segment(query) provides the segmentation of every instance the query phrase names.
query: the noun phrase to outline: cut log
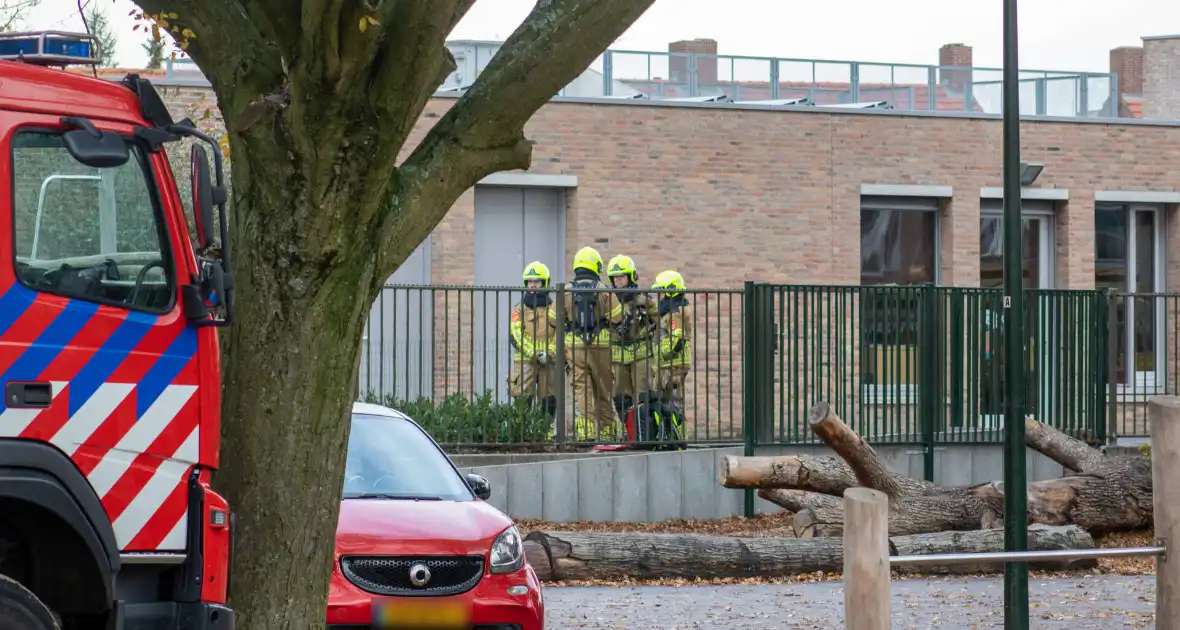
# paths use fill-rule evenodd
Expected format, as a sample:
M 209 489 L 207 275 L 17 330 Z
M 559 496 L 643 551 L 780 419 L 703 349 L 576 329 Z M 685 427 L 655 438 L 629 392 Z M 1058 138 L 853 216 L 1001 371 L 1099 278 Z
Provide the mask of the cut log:
M 817 572 L 839 572 L 843 565 L 843 540 L 836 538 L 747 538 L 681 534 L 625 532 L 598 533 L 550 532 L 533 531 L 526 536 L 524 553 L 542 581 L 571 581 L 632 579 L 777 577 Z M 890 537 L 891 555 L 923 555 L 952 552 L 961 553 L 1003 551 L 1003 530 L 981 530 Z M 1093 539 L 1076 527 L 1039 527 L 1030 530 L 1030 549 L 1085 549 L 1094 547 Z M 935 569 L 945 573 L 979 573 L 978 565 L 951 565 Z M 1089 566 L 1074 562 L 1071 567 Z M 1045 568 L 1066 566 L 1060 563 Z
M 1151 461 L 1143 457 L 1128 457 L 1106 458 L 1104 462 L 1082 473 L 1051 480 L 1033 482 L 1027 486 L 1029 522 L 1051 525 L 1076 524 L 1092 534 L 1152 528 L 1154 510 Z M 994 482 L 977 488 L 977 497 L 992 503 L 1003 501 L 1003 482 Z
M 906 490 L 893 473 L 889 471 L 869 444 L 838 417 L 827 402 L 821 401 L 809 411 L 809 427 L 818 437 L 850 466 L 858 482 L 862 486 L 883 492 L 892 499 L 901 497 Z
M 993 482 L 967 487 L 944 487 L 889 472 L 876 452 L 835 414 L 829 404 L 821 402 L 812 409 L 809 420 L 812 430 L 847 463 L 827 457 L 725 457 L 718 477 L 724 487 L 761 488 L 759 495 L 793 513 L 793 528 L 799 538 L 841 536 L 843 528 L 842 504 L 824 499 L 823 495 L 838 496 L 850 482 L 891 494 L 889 528 L 891 536 L 997 527 L 1003 523 L 1003 483 Z M 1053 525 L 1077 524 L 1092 534 L 1150 528 L 1153 522 L 1151 461 L 1141 456 L 1110 457 L 1082 442 L 1031 418 L 1025 422 L 1027 446 L 1080 473 L 1027 485 L 1030 523 Z
M 998 510 L 987 497 L 976 497 L 972 488 L 948 488 L 944 493 L 907 497 L 902 501 L 889 504 L 889 535 L 900 536 L 933 532 L 983 529 L 1002 525 L 1002 499 Z M 843 535 L 843 508 L 840 500 L 824 495 L 799 491 L 775 489 L 761 489 L 757 495 L 793 513 L 792 529 L 799 538 L 825 537 L 838 537 Z
M 841 460 L 828 456 L 739 457 L 735 456 L 724 456 L 719 466 L 718 479 L 721 486 L 728 488 L 788 488 L 821 493 L 839 497 L 848 488 L 858 486 L 856 477 L 851 468 Z
M 538 575 L 550 575 L 553 580 L 590 580 L 630 578 L 647 579 L 672 578 L 694 579 L 700 577 L 734 578 L 791 575 L 818 571 L 835 572 L 842 568 L 842 540 L 835 538 L 804 540 L 789 538 L 747 538 L 665 533 L 586 533 L 533 531 L 526 536 L 526 541 L 536 542 L 545 552 L 544 570 L 538 570 Z
M 843 508 L 841 500 L 832 496 L 798 490 L 768 489 L 760 489 L 757 494 L 761 498 L 777 505 L 794 514 L 792 528 L 797 538 L 802 538 L 842 536 L 843 526 Z
M 984 549 L 996 551 L 1004 551 L 1004 529 L 987 529 L 971 532 L 940 532 L 891 538 L 891 556 L 914 556 L 959 553 L 978 553 Z M 1094 541 L 1089 533 L 1077 526 L 1059 526 L 1033 525 L 1028 530 L 1029 550 L 1071 550 L 1096 548 Z M 931 574 L 944 573 L 1001 573 L 1005 569 L 1002 563 L 985 563 L 907 566 L 896 568 L 898 572 Z M 1062 570 L 1089 569 L 1097 567 L 1097 559 L 1079 560 L 1043 560 L 1029 563 L 1030 568 L 1037 570 Z
M 1075 472 L 1081 472 L 1105 464 L 1106 458 L 1103 453 L 1082 441 L 1069 436 L 1032 418 L 1027 418 L 1025 422 L 1025 441 L 1027 446 Z

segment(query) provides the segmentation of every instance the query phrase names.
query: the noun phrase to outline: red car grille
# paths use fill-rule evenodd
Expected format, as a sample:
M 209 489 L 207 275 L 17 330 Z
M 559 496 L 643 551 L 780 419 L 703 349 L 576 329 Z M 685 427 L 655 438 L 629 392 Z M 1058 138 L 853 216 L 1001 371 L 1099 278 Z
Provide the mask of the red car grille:
M 484 558 L 480 556 L 346 556 L 341 559 L 341 568 L 344 576 L 357 587 L 374 594 L 401 596 L 445 596 L 463 593 L 475 587 L 484 574 Z M 420 579 L 428 574 L 420 570 L 419 566 L 426 567 L 429 577 L 424 583 L 416 584 L 411 580 L 415 572 Z

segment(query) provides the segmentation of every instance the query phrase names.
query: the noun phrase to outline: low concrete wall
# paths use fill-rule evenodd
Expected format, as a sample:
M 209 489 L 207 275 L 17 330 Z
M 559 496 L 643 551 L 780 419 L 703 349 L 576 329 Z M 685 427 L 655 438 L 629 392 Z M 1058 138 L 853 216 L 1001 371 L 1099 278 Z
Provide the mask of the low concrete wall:
M 539 462 L 481 466 L 460 466 L 460 471 L 479 474 L 489 479 L 493 491 L 489 502 L 515 519 L 541 519 L 556 522 L 596 521 L 601 522 L 654 522 L 678 518 L 715 519 L 742 514 L 743 491 L 721 488 L 716 479 L 721 456 L 743 454 L 741 446 L 662 453 L 586 454 L 581 457 Z M 965 485 L 1003 479 L 1002 445 L 944 445 L 935 449 L 935 483 L 947 485 Z M 883 446 L 875 448 L 892 471 L 918 478 L 923 477 L 923 454 L 920 446 Z M 1057 478 L 1065 472 L 1061 466 L 1037 452 L 1028 450 L 1029 481 Z M 760 447 L 758 455 L 833 454 L 822 446 Z M 781 508 L 756 498 L 759 513 L 781 512 Z
M 559 461 L 590 457 L 601 457 L 603 453 L 591 452 L 581 452 L 577 453 L 499 453 L 461 454 L 449 455 L 457 467 L 470 467 L 502 465 L 524 463 L 535 463 L 553 461 Z

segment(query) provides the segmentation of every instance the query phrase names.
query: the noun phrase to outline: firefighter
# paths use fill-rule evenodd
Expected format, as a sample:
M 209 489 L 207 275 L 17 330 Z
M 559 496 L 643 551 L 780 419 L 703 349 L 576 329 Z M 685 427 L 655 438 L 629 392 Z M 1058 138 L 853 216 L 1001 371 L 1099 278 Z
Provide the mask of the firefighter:
M 693 311 L 684 293 L 686 287 L 682 276 L 674 270 L 665 270 L 658 275 L 651 287 L 653 291 L 658 291 L 658 323 L 656 331 L 655 357 L 658 368 L 658 388 L 663 400 L 683 406 L 684 385 L 692 362 Z
M 521 300 L 512 310 L 510 318 L 510 338 L 513 349 L 513 361 L 508 392 L 514 398 L 525 398 L 539 404 L 548 415 L 556 417 L 556 398 L 554 388 L 558 381 L 556 370 L 559 363 L 555 355 L 557 327 L 551 317 L 552 307 L 552 297 L 546 290 L 550 284 L 550 269 L 539 260 L 527 264 L 522 274 L 523 283 L 526 290 Z
M 574 276 L 564 300 L 566 344 L 571 366 L 570 372 L 575 400 L 575 439 L 582 441 L 609 440 L 615 436 L 618 420 L 612 402 L 611 350 L 610 345 L 612 327 L 622 322 L 622 308 L 618 299 L 601 280 L 604 265 L 600 253 L 592 247 L 584 247 L 576 253 L 573 263 Z
M 647 293 L 638 290 L 638 271 L 633 259 L 624 255 L 617 255 L 611 259 L 607 266 L 607 272 L 612 288 L 630 290 L 616 294 L 623 309 L 622 322 L 616 327 L 611 346 L 614 381 L 613 398 L 616 412 L 622 419 L 631 407 L 641 396 L 654 389 L 654 375 L 649 360 L 651 354 L 650 333 L 654 327 L 657 304 Z

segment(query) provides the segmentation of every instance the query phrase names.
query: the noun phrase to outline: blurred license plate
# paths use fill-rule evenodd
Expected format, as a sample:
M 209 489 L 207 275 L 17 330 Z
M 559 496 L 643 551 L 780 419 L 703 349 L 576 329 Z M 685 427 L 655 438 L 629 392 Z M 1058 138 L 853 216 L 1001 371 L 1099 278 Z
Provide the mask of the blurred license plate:
M 472 627 L 470 603 L 458 601 L 439 600 L 432 598 L 409 598 L 405 599 L 374 599 L 372 603 L 373 617 L 373 627 L 385 630 L 468 630 Z

